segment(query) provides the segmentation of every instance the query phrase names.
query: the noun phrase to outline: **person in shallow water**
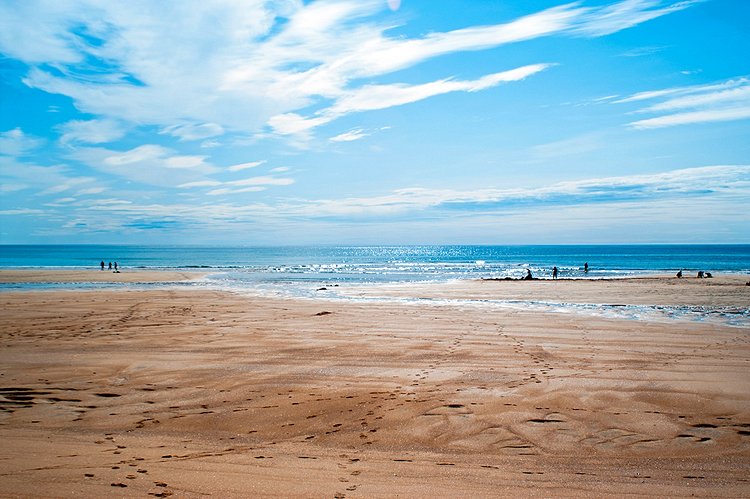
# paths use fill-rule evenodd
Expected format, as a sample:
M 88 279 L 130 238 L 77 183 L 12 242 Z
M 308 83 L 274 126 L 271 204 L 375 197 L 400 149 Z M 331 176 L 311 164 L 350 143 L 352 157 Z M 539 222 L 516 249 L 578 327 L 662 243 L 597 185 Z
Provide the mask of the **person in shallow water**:
M 682 270 L 680 270 L 676 275 L 677 278 L 681 278 L 682 276 Z
M 104 271 L 105 265 L 104 261 L 102 260 L 100 263 L 101 271 Z
M 554 266 L 552 271 L 552 275 L 553 279 L 557 279 L 558 273 L 558 268 L 555 266 Z
M 584 272 L 587 273 L 588 273 L 589 269 L 589 266 L 587 262 L 584 265 Z
M 531 269 L 527 269 L 527 273 L 525 277 L 522 278 L 522 280 L 531 280 L 533 279 L 532 274 L 530 270 Z

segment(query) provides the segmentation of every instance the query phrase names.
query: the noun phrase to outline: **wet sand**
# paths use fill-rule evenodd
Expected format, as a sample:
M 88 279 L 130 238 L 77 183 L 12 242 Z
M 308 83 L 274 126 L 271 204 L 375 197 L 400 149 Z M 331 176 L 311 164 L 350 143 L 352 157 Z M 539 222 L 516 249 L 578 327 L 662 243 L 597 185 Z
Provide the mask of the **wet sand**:
M 75 282 L 113 282 L 136 283 L 159 282 L 172 282 L 199 279 L 207 274 L 205 272 L 181 271 L 132 270 L 124 269 L 119 272 L 95 269 L 87 270 L 56 270 L 52 269 L 36 270 L 0 270 L 0 283 L 25 282 L 62 282 L 66 283 Z
M 367 297 L 377 297 L 445 299 L 541 301 L 562 303 L 610 304 L 683 306 L 750 307 L 750 286 L 745 285 L 750 279 L 748 275 L 727 274 L 701 279 L 690 277 L 676 278 L 672 276 L 658 276 L 631 278 L 591 279 L 536 279 L 531 281 L 513 280 L 460 280 L 448 283 L 414 283 L 390 285 L 358 286 L 347 287 L 344 291 L 348 296 Z
M 0 293 L 0 496 L 29 497 L 175 496 L 390 497 L 543 497 L 660 496 L 747 497 L 750 493 L 750 338 L 748 329 L 688 322 L 653 323 L 504 309 L 477 310 L 454 305 L 337 302 L 252 298 L 207 290 L 59 291 Z M 716 291 L 716 298 L 700 298 L 740 307 L 749 305 L 742 281 L 684 282 L 675 294 L 671 279 L 655 279 L 647 285 L 664 302 L 689 301 Z M 535 294 L 556 293 L 546 282 L 507 283 L 489 282 L 460 283 L 465 293 L 488 296 L 524 295 L 519 286 L 535 285 Z M 631 296 L 631 281 L 563 285 L 579 300 Z M 432 293 L 458 292 L 432 286 Z

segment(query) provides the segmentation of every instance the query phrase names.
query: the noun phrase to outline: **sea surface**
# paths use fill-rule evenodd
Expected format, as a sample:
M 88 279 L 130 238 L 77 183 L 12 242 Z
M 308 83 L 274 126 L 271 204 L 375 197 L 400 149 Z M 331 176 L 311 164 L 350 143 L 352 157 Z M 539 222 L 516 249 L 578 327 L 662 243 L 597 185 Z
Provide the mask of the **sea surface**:
M 439 246 L 321 246 L 229 247 L 67 245 L 0 245 L 0 268 L 97 269 L 101 260 L 107 264 L 117 262 L 120 269 L 185 270 L 203 270 L 207 277 L 197 282 L 183 283 L 127 284 L 113 283 L 0 283 L 0 291 L 15 289 L 87 289 L 133 287 L 150 288 L 170 286 L 211 288 L 267 295 L 321 299 L 320 288 L 326 287 L 325 299 L 346 299 L 335 292 L 338 286 L 387 283 L 434 282 L 462 279 L 523 277 L 529 269 L 535 278 L 551 278 L 552 268 L 557 265 L 560 278 L 611 278 L 683 272 L 686 277 L 699 272 L 750 274 L 750 245 L 649 245 Z M 691 307 L 621 307 L 539 302 L 484 302 L 464 304 L 473 307 L 496 306 L 552 310 L 629 318 L 658 318 L 688 320 L 712 320 L 742 327 L 750 327 L 750 309 L 726 310 Z

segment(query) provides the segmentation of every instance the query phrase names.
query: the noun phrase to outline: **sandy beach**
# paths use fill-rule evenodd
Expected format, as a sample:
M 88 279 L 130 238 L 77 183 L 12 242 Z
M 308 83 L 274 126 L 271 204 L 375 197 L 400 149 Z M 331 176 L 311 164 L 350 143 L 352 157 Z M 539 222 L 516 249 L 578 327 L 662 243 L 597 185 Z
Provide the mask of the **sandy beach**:
M 0 497 L 204 496 L 235 497 L 551 497 L 654 496 L 746 497 L 750 495 L 750 338 L 748 329 L 706 322 L 623 320 L 574 314 L 396 301 L 370 302 L 258 298 L 207 290 L 16 291 L 0 293 Z M 345 289 L 355 296 L 540 300 L 588 303 L 749 307 L 750 291 L 746 276 L 719 276 L 706 280 L 664 278 L 588 281 L 463 281 L 455 283 Z M 189 279 L 195 274 L 101 273 L 101 279 Z M 39 271 L 2 272 L 3 283 L 46 278 Z M 98 271 L 65 274 L 73 282 L 100 277 Z

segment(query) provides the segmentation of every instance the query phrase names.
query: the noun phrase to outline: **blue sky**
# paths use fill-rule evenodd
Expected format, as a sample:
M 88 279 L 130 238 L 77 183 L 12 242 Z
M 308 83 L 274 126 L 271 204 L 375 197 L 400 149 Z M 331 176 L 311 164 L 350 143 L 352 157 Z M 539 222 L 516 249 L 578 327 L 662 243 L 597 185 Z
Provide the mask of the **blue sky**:
M 129 2 L 8 0 L 0 3 L 0 243 L 241 244 L 380 244 L 750 243 L 750 1 L 732 0 L 449 1 L 445 0 L 231 1 Z

